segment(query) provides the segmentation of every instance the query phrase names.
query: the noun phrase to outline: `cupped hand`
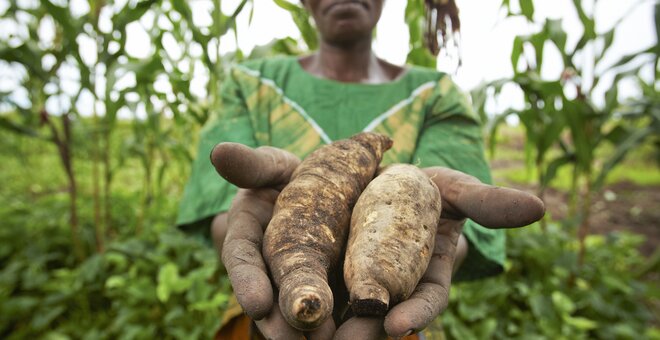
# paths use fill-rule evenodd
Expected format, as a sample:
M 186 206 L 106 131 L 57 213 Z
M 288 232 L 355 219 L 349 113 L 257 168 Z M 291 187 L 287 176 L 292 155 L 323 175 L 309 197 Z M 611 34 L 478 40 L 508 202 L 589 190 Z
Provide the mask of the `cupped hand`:
M 406 300 L 393 307 L 385 317 L 354 317 L 345 322 L 336 330 L 335 339 L 355 339 L 354 334 L 360 334 L 360 339 L 382 339 L 388 335 L 397 338 L 412 334 L 425 328 L 447 307 L 452 274 L 464 222 L 468 218 L 488 228 L 510 228 L 526 226 L 542 218 L 545 210 L 542 201 L 533 195 L 521 191 L 484 184 L 474 177 L 458 171 L 440 167 L 423 169 L 439 188 L 442 201 L 442 212 L 437 231 L 433 256 L 427 269 L 412 295 Z
M 335 331 L 334 322 L 331 318 L 314 331 L 305 334 L 289 325 L 281 314 L 267 268 L 262 255 L 262 245 L 263 233 L 272 216 L 275 202 L 280 190 L 288 181 L 300 161 L 296 156 L 283 150 L 271 147 L 262 147 L 254 149 L 236 143 L 223 143 L 216 146 L 211 155 L 211 161 L 220 175 L 240 188 L 227 215 L 226 224 L 226 234 L 220 248 L 222 261 L 227 271 L 237 300 L 247 315 L 253 319 L 260 332 L 268 339 L 302 339 L 304 335 L 309 339 L 330 339 Z
M 354 317 L 343 323 L 334 335 L 336 339 L 354 338 L 357 333 L 361 339 L 378 339 L 386 336 L 401 337 L 423 329 L 446 308 L 457 249 L 465 220 L 469 218 L 486 227 L 493 228 L 505 228 L 525 226 L 538 220 L 545 214 L 542 202 L 534 196 L 520 191 L 483 184 L 473 177 L 458 171 L 439 167 L 423 169 L 440 189 L 443 209 L 437 232 L 433 257 L 424 275 L 410 298 L 393 307 L 384 318 Z M 227 270 L 238 301 L 247 315 L 256 320 L 257 327 L 267 338 L 280 339 L 300 339 L 304 334 L 287 324 L 279 310 L 265 263 L 261 254 L 263 232 L 271 218 L 275 201 L 280 190 L 288 181 L 300 161 L 296 156 L 280 149 L 268 147 L 253 149 L 238 144 L 227 143 L 216 146 L 210 158 L 220 175 L 241 188 L 235 198 L 227 218 L 227 232 L 222 249 L 222 260 Z M 306 336 L 311 339 L 331 338 L 336 328 L 331 318 L 318 329 Z

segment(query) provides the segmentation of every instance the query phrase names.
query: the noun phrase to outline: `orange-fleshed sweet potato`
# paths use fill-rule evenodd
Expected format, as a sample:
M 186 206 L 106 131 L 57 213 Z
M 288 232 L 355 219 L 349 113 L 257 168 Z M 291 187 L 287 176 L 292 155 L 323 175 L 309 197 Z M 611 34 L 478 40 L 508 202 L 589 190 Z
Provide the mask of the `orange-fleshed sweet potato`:
M 263 254 L 274 281 L 279 290 L 279 306 L 286 320 L 293 326 L 302 330 L 316 329 L 333 311 L 333 296 L 327 282 L 329 271 L 337 265 L 348 233 L 351 211 L 361 192 L 373 178 L 384 152 L 391 147 L 392 141 L 387 137 L 372 133 L 361 133 L 349 139 L 338 141 L 317 150 L 311 154 L 296 168 L 289 183 L 278 196 L 272 218 L 264 234 Z
M 389 307 L 409 297 L 427 268 L 433 252 L 435 236 L 441 212 L 441 200 L 439 190 L 424 172 L 413 165 L 403 164 L 396 164 L 387 167 L 368 185 L 359 198 L 352 213 L 350 231 L 344 265 L 344 278 L 350 294 L 351 307 L 356 315 L 385 315 Z

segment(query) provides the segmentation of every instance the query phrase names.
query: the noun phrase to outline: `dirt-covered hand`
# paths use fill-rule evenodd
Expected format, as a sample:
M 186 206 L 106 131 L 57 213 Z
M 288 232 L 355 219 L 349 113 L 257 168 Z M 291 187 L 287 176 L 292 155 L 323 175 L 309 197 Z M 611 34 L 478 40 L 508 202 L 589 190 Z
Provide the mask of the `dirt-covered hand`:
M 258 328 L 268 339 L 291 339 L 302 338 L 303 334 L 286 323 L 276 303 L 274 292 L 262 254 L 262 246 L 263 232 L 271 218 L 275 200 L 279 193 L 278 189 L 287 183 L 291 174 L 300 161 L 296 156 L 280 149 L 268 147 L 254 149 L 233 143 L 223 143 L 216 146 L 211 155 L 211 161 L 220 175 L 232 183 L 242 188 L 238 192 L 227 215 L 227 231 L 221 249 L 222 261 L 228 273 L 236 298 L 246 314 L 255 320 Z M 328 333 L 334 332 L 334 324 L 322 326 L 331 329 Z
M 352 334 L 361 334 L 363 339 L 381 339 L 388 335 L 395 338 L 411 334 L 427 327 L 447 306 L 458 241 L 467 217 L 486 227 L 493 228 L 506 228 L 521 227 L 539 220 L 544 214 L 544 207 L 542 201 L 533 195 L 520 191 L 483 184 L 475 178 L 461 172 L 441 167 L 423 169 L 439 188 L 442 200 L 442 214 L 437 231 L 433 256 L 427 269 L 412 295 L 406 300 L 393 307 L 385 317 L 354 317 L 342 324 L 337 331 L 335 339 L 344 339 L 353 338 Z
M 450 286 L 456 251 L 457 242 L 461 233 L 465 219 L 469 218 L 485 227 L 492 228 L 509 228 L 526 226 L 542 218 L 545 210 L 542 201 L 533 195 L 517 190 L 482 184 L 478 179 L 458 171 L 440 167 L 424 169 L 430 178 L 435 182 L 440 191 L 443 209 L 436 236 L 434 254 L 427 270 L 411 297 L 390 310 L 385 318 L 384 327 L 389 335 L 396 337 L 423 329 L 439 314 L 445 309 L 448 303 Z

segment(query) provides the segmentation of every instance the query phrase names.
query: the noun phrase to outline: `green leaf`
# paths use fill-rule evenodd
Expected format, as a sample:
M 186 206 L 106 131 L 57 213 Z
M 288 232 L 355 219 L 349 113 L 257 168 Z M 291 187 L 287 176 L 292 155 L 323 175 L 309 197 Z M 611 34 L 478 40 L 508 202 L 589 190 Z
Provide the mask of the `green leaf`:
M 313 25 L 312 26 L 310 15 L 306 9 L 298 5 L 292 3 L 286 0 L 273 0 L 280 7 L 288 11 L 292 17 L 294 22 L 298 28 L 309 50 L 316 50 L 318 47 L 318 39 L 317 32 Z
M 54 321 L 55 319 L 66 311 L 66 307 L 62 305 L 57 306 L 45 306 L 40 309 L 32 318 L 31 327 L 37 330 L 42 330 Z
M 179 293 L 184 291 L 189 288 L 192 282 L 179 276 L 179 268 L 174 262 L 168 262 L 159 270 L 158 277 L 158 283 L 156 292 L 158 299 L 162 302 L 167 302 L 172 293 Z
M 567 37 L 567 33 L 563 30 L 562 25 L 562 19 L 547 19 L 544 28 L 547 32 L 549 38 L 557 47 L 565 60 L 566 57 L 566 52 L 565 52 Z
M 653 54 L 655 49 L 655 45 L 642 51 L 635 53 L 629 54 L 624 56 L 616 62 L 611 66 L 607 69 L 611 69 L 623 66 L 638 58 L 639 57 L 647 57 L 650 55 L 648 54 Z
M 611 156 L 606 159 L 594 183 L 594 188 L 598 189 L 603 186 L 608 174 L 621 162 L 629 152 L 639 146 L 648 137 L 658 133 L 657 129 L 652 126 L 649 126 L 645 128 L 634 130 L 624 141 L 618 144 L 614 152 Z
M 511 15 L 510 0 L 502 0 L 502 2 L 500 6 L 500 9 L 505 8 L 507 12 L 510 16 Z
M 20 295 L 13 297 L 6 302 L 0 307 L 3 312 L 5 316 L 13 316 L 15 315 L 28 317 L 28 315 L 31 315 L 34 311 L 41 303 L 41 299 L 25 294 L 26 295 Z
M 595 60 L 597 64 L 598 63 L 599 63 L 605 55 L 606 53 L 612 45 L 614 39 L 617 26 L 615 26 L 610 30 L 601 35 L 601 36 L 603 43 L 603 47 L 599 54 L 597 55 Z
M 552 315 L 553 315 L 553 311 L 551 303 L 547 297 L 541 294 L 537 293 L 530 297 L 529 303 L 533 314 L 538 318 L 547 318 Z
M 275 4 L 279 6 L 281 8 L 286 10 L 290 12 L 294 12 L 298 10 L 299 8 L 298 6 L 288 1 L 284 0 L 273 0 Z
M 162 72 L 164 68 L 162 62 L 162 58 L 158 54 L 154 54 L 151 58 L 144 60 L 132 59 L 123 67 L 124 71 L 131 71 L 135 73 L 136 78 L 137 86 L 143 86 L 148 85 L 153 83 L 158 75 Z M 114 83 L 109 84 L 114 86 Z
M 168 302 L 173 287 L 179 279 L 178 268 L 175 263 L 166 263 L 159 271 L 158 278 L 157 295 L 158 299 L 162 302 Z
M 187 20 L 189 24 L 193 25 L 192 14 L 192 12 L 186 0 L 171 0 L 172 5 L 174 9 L 178 12 Z
M 493 318 L 490 318 L 483 320 L 475 330 L 478 339 L 492 339 L 498 325 L 498 321 Z
M 554 291 L 551 296 L 552 301 L 556 309 L 563 315 L 569 315 L 574 312 L 576 308 L 574 304 L 568 296 L 563 293 L 559 291 Z
M 200 30 L 195 24 L 193 18 L 192 11 L 186 0 L 171 0 L 174 9 L 178 12 L 184 17 L 193 36 L 193 40 L 199 43 L 205 51 L 212 36 L 203 34 Z M 208 53 L 203 53 L 203 60 L 207 65 L 210 69 L 213 66 L 209 59 Z
M 414 65 L 432 68 L 435 68 L 436 64 L 436 59 L 426 48 L 422 47 L 416 47 L 409 52 L 407 56 L 407 63 Z
M 545 43 L 548 38 L 548 33 L 544 30 L 540 32 L 531 36 L 530 41 L 534 47 L 535 51 L 536 69 L 539 73 L 542 68 L 543 54 Z
M 125 30 L 126 26 L 130 23 L 140 19 L 158 0 L 148 0 L 135 3 L 136 2 L 131 1 L 127 2 L 123 9 L 120 11 L 113 17 L 114 29 L 121 31 Z
M 409 30 L 409 40 L 411 46 L 423 46 L 423 33 L 424 29 L 423 16 L 417 6 L 424 6 L 416 1 L 407 1 L 405 20 Z
M 523 52 L 523 41 L 521 37 L 518 36 L 514 38 L 514 40 L 511 55 L 511 62 L 514 73 L 518 73 L 518 62 L 520 57 Z
M 534 7 L 533 0 L 520 0 L 520 5 L 522 14 L 530 21 L 533 21 L 534 9 Z
M 510 115 L 519 113 L 511 109 L 510 109 L 500 114 L 493 118 L 490 122 L 490 126 L 488 136 L 489 134 L 489 151 L 490 155 L 494 158 L 497 144 L 497 140 L 498 130 L 500 126 L 506 124 L 506 118 Z
M 548 164 L 546 171 L 541 183 L 542 187 L 546 188 L 550 185 L 551 181 L 555 178 L 557 174 L 559 169 L 568 164 L 570 164 L 573 159 L 573 154 L 566 154 L 553 160 Z
M 584 10 L 582 6 L 582 0 L 573 0 L 574 6 L 577 12 L 579 18 L 582 24 L 584 31 L 582 37 L 576 46 L 573 53 L 580 50 L 590 41 L 596 38 L 595 23 L 594 19 L 588 16 Z
M 126 278 L 123 276 L 118 275 L 114 275 L 107 279 L 105 285 L 106 288 L 109 289 L 121 288 L 125 286 L 126 284 Z
M 211 311 L 216 310 L 227 303 L 228 297 L 226 293 L 219 292 L 214 295 L 212 299 L 200 301 L 194 303 L 189 306 L 189 310 L 196 311 Z
M 251 59 L 261 58 L 278 55 L 300 55 L 305 52 L 299 48 L 296 40 L 290 37 L 288 37 L 281 39 L 276 39 L 265 45 L 257 46 L 252 50 L 248 58 Z
M 32 127 L 18 124 L 9 119 L 10 118 L 0 116 L 0 128 L 14 133 L 27 136 L 32 137 L 40 138 L 38 131 L 33 129 Z
M 76 45 L 75 41 L 77 36 L 82 29 L 79 21 L 71 17 L 69 9 L 65 7 L 61 7 L 54 4 L 50 1 L 46 0 L 41 0 L 40 4 L 45 7 L 50 15 L 59 26 L 63 29 L 66 40 L 65 44 L 69 44 Z M 76 48 L 77 51 L 77 45 Z
M 564 316 L 563 319 L 566 323 L 572 326 L 581 330 L 586 330 L 584 331 L 595 329 L 598 327 L 598 323 L 592 320 L 582 317 L 578 317 Z
M 44 336 L 44 340 L 69 340 L 72 338 L 67 335 L 63 333 L 55 331 L 53 331 L 48 333 Z
M 243 11 L 248 0 L 242 0 L 240 4 L 236 8 L 232 14 L 228 17 L 223 14 L 220 10 L 220 5 L 218 2 L 216 13 L 217 11 L 216 19 L 211 28 L 211 33 L 213 37 L 219 37 L 225 35 L 230 29 L 235 27 L 236 20 L 239 14 Z M 252 19 L 252 14 L 255 6 L 251 6 L 250 16 L 249 21 L 253 20 Z
M 40 49 L 34 41 L 28 41 L 17 47 L 11 48 L 4 48 L 0 49 L 0 60 L 19 63 L 25 67 L 31 76 L 35 76 L 46 82 L 50 77 L 48 73 L 42 67 L 41 57 L 42 58 Z
M 446 322 L 449 326 L 449 331 L 453 338 L 460 339 L 477 339 L 476 334 L 459 318 L 451 314 L 444 316 L 443 314 L 443 324 Z
M 627 282 L 620 278 L 615 276 L 604 276 L 603 279 L 603 283 L 604 283 L 611 288 L 616 291 L 618 291 L 626 295 L 631 295 L 634 293 L 634 289 L 632 287 L 631 288 Z
M 618 106 L 618 82 L 614 81 L 612 85 L 609 90 L 606 91 L 605 96 L 605 110 L 611 111 L 612 110 L 617 106 Z
M 656 3 L 655 5 L 654 16 L 656 35 L 656 40 L 655 51 L 656 57 L 660 55 L 660 44 L 657 42 L 660 42 L 660 3 Z
M 645 333 L 645 337 L 646 336 L 650 339 L 656 340 L 660 339 L 660 327 L 656 326 L 655 326 L 648 328 Z M 657 13 L 658 13 L 657 9 L 656 12 Z
M 299 9 L 297 12 L 292 13 L 294 21 L 299 29 L 304 40 L 309 50 L 316 50 L 319 44 L 317 32 L 310 20 L 311 20 L 309 15 L 307 11 L 303 9 Z
M 545 127 L 543 127 L 539 137 L 537 153 L 539 158 L 537 162 L 539 164 L 543 160 L 546 153 L 552 146 L 558 143 L 561 134 L 565 128 L 565 124 L 560 113 L 552 110 L 548 114 L 544 114 L 545 117 L 541 117 L 541 123 Z
M 591 119 L 595 114 L 592 108 L 584 102 L 577 100 L 570 100 L 564 99 L 563 108 L 562 112 L 570 129 L 573 145 L 575 148 L 575 153 L 577 164 L 583 171 L 590 172 L 594 155 L 594 150 L 593 143 L 596 143 L 597 133 Z

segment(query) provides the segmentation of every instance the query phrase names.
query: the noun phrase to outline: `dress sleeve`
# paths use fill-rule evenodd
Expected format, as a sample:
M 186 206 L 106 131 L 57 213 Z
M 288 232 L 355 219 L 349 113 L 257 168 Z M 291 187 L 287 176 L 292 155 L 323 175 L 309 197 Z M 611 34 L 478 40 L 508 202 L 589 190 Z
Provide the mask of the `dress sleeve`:
M 201 130 L 197 156 L 192 165 L 191 174 L 186 185 L 180 202 L 176 225 L 183 231 L 203 237 L 206 241 L 210 241 L 210 222 L 215 215 L 229 209 L 232 200 L 237 191 L 236 187 L 219 176 L 210 162 L 209 157 L 213 147 L 220 142 L 237 142 L 252 147 L 256 147 L 257 143 L 254 136 L 254 131 L 245 102 L 245 96 L 238 81 L 234 77 L 232 68 L 221 85 L 220 105 L 213 113 Z
M 448 76 L 443 76 L 438 83 L 437 94 L 427 107 L 427 113 L 418 140 L 416 151 L 413 158 L 413 162 L 421 167 L 442 166 L 458 170 L 476 177 L 484 183 L 492 184 L 489 167 L 485 158 L 480 118 L 474 113 L 466 95 L 455 85 Z M 469 243 L 469 249 L 467 257 L 455 276 L 454 281 L 473 280 L 497 274 L 502 272 L 505 259 L 505 231 L 499 230 L 487 229 L 468 219 L 464 227 L 463 232 Z

